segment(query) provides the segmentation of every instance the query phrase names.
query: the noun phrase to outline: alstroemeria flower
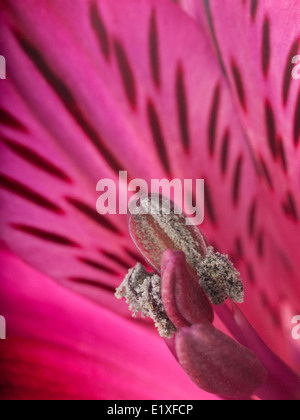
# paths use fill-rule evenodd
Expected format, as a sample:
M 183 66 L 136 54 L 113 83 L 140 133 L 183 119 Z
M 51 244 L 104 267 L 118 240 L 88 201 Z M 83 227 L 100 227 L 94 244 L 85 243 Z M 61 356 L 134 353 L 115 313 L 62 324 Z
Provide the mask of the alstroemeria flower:
M 213 348 L 231 336 L 229 346 L 248 348 L 268 373 L 267 380 L 255 395 L 261 398 L 299 398 L 299 342 L 291 338 L 291 317 L 300 313 L 299 248 L 300 224 L 299 170 L 300 152 L 300 82 L 292 78 L 292 57 L 300 53 L 300 9 L 297 0 L 276 4 L 272 1 L 224 1 L 183 0 L 176 5 L 169 0 L 8 0 L 1 3 L 0 52 L 7 62 L 7 80 L 1 80 L 1 208 L 2 268 L 0 314 L 7 318 L 7 341 L 1 341 L 1 395 L 8 398 L 214 398 L 193 384 L 147 321 L 132 320 L 126 304 L 115 300 L 114 293 L 127 272 L 140 259 L 129 236 L 126 216 L 100 216 L 95 210 L 97 181 L 106 177 L 118 183 L 119 170 L 127 170 L 130 178 L 205 179 L 206 217 L 201 229 L 213 247 L 230 256 L 245 285 L 245 303 L 240 308 L 225 305 L 216 310 L 214 327 L 191 322 L 192 326 L 180 327 L 175 351 L 182 366 L 199 387 L 220 394 L 220 377 L 213 384 L 203 383 L 202 356 L 209 347 L 191 345 L 195 353 L 185 357 L 187 343 L 208 341 Z M 179 289 L 187 270 L 182 258 L 168 255 L 164 265 L 170 287 L 176 277 Z M 180 306 L 179 316 L 190 317 L 184 310 L 187 297 L 182 291 L 171 295 Z M 253 388 L 265 379 L 258 368 L 253 375 Z M 221 355 L 215 352 L 216 365 L 225 366 Z M 235 381 L 240 371 L 235 366 L 231 371 Z

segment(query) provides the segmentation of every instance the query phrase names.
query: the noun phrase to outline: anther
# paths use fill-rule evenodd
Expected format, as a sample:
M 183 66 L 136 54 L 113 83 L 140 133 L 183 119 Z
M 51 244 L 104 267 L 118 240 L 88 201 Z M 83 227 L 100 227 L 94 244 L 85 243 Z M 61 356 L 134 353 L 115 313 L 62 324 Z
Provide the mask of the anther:
M 163 305 L 161 295 L 161 278 L 155 274 L 148 273 L 142 265 L 139 262 L 134 268 L 130 270 L 121 285 L 116 292 L 116 296 L 119 300 L 124 297 L 129 305 L 129 309 L 133 312 L 133 317 L 136 317 L 139 311 L 143 317 L 148 317 L 152 318 L 161 336 L 168 338 L 172 338 L 176 332 L 176 328 L 168 318 Z
M 202 288 L 212 303 L 218 305 L 224 304 L 228 298 L 238 303 L 244 302 L 244 289 L 238 273 L 226 255 L 215 253 L 212 247 L 207 248 L 205 241 L 199 229 L 186 223 L 187 218 L 175 204 L 163 196 L 145 196 L 139 199 L 139 207 L 135 208 L 135 212 L 129 216 L 129 229 L 132 237 L 137 247 L 149 264 L 160 274 L 163 253 L 168 249 L 173 251 L 180 250 L 185 254 L 187 267 L 191 275 L 200 282 Z

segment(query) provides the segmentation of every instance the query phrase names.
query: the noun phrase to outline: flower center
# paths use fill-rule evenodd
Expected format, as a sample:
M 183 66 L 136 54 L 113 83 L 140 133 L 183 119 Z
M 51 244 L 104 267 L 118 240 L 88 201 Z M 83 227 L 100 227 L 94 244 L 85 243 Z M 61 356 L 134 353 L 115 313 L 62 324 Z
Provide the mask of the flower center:
M 135 268 L 131 269 L 116 293 L 117 298 L 125 297 L 135 315 L 139 312 L 144 316 L 150 316 L 154 321 L 162 337 L 172 337 L 176 329 L 166 313 L 162 298 L 162 281 L 161 277 L 163 256 L 168 250 L 175 251 L 181 251 L 185 254 L 187 274 L 194 279 L 205 293 L 212 304 L 223 305 L 228 298 L 241 304 L 244 300 L 244 289 L 238 273 L 226 255 L 214 252 L 213 247 L 207 247 L 204 238 L 199 229 L 186 223 L 186 217 L 174 203 L 162 196 L 145 196 L 139 199 L 139 207 L 135 208 L 135 212 L 129 215 L 129 230 L 135 244 L 145 259 L 155 271 L 155 273 L 148 273 L 142 265 L 138 264 Z M 181 288 L 180 293 L 188 293 L 188 291 Z M 187 298 L 185 305 L 189 302 Z

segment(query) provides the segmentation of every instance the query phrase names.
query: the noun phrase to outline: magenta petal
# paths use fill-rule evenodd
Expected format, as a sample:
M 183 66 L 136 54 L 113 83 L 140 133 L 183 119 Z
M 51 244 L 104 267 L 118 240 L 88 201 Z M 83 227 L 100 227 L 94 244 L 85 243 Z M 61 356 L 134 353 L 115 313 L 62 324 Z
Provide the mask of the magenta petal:
M 231 0 L 224 0 L 221 9 L 217 1 L 207 2 L 206 12 L 211 23 L 213 34 L 224 69 L 228 76 L 239 115 L 260 173 L 265 211 L 256 219 L 272 237 L 280 251 L 285 253 L 293 271 L 297 272 L 297 256 L 299 252 L 299 214 L 300 204 L 298 171 L 300 151 L 299 111 L 300 101 L 299 82 L 292 77 L 293 66 L 292 58 L 300 53 L 300 32 L 299 28 L 300 10 L 298 1 L 280 2 L 274 8 L 274 1 L 263 1 L 239 2 L 233 9 Z M 198 15 L 189 6 L 189 13 L 197 18 L 202 28 L 202 19 L 199 19 L 202 2 L 198 2 Z M 293 293 L 293 284 L 289 292 L 295 301 L 299 293 Z M 291 274 L 288 279 L 280 283 L 291 283 Z M 267 210 L 269 217 L 264 218 Z M 295 275 L 295 283 L 299 283 Z
M 229 337 L 220 332 L 211 325 L 195 325 L 191 327 L 182 329 L 176 337 L 176 348 L 179 361 L 183 368 L 193 381 L 202 389 L 214 394 L 218 394 L 230 398 L 240 398 L 250 396 L 260 387 L 267 377 L 267 373 L 253 352 L 235 342 Z
M 187 269 L 185 257 L 183 251 L 175 251 L 168 250 L 163 254 L 162 265 L 162 298 L 165 310 L 169 318 L 178 329 L 197 323 L 206 323 L 213 322 L 214 316 L 212 307 L 208 299 L 198 283 L 190 274 Z
M 151 399 L 202 399 L 213 398 L 196 388 L 170 354 L 163 341 L 155 334 L 98 306 L 81 296 L 67 290 L 27 265 L 7 250 L 3 250 L 0 242 L 0 262 L 1 266 L 0 291 L 0 309 L 7 322 L 7 340 L 0 340 L 0 400 L 11 399 L 42 399 L 90 400 L 131 399 L 144 400 Z
M 198 22 L 199 29 L 210 35 L 211 43 L 216 45 L 219 59 L 229 80 L 234 99 L 234 109 L 230 115 L 240 118 L 247 141 L 259 176 L 252 178 L 251 165 L 244 167 L 249 155 L 242 150 L 234 159 L 231 148 L 244 144 L 240 137 L 232 133 L 232 123 L 229 119 L 229 136 L 222 137 L 225 130 L 216 125 L 217 147 L 222 153 L 222 169 L 226 175 L 219 181 L 215 175 L 210 160 L 206 159 L 212 168 L 207 179 L 207 198 L 212 204 L 216 220 L 222 218 L 217 227 L 218 232 L 211 230 L 207 211 L 205 224 L 200 228 L 210 240 L 216 242 L 216 247 L 230 254 L 245 284 L 246 301 L 243 310 L 250 322 L 276 354 L 283 358 L 286 363 L 291 363 L 291 349 L 284 333 L 285 323 L 282 312 L 282 302 L 287 298 L 294 314 L 298 313 L 300 292 L 298 256 L 299 252 L 299 217 L 300 213 L 299 188 L 299 164 L 300 160 L 299 113 L 300 100 L 299 81 L 292 79 L 292 57 L 300 53 L 299 1 L 280 2 L 274 7 L 273 1 L 240 1 L 233 7 L 231 0 L 224 0 L 221 8 L 218 1 L 178 0 L 180 7 Z M 235 187 L 239 185 L 239 205 L 230 207 L 229 194 L 223 195 L 222 189 L 232 180 L 231 174 L 236 177 Z M 225 107 L 222 91 L 220 98 L 216 95 L 214 111 Z M 222 201 L 222 209 L 215 204 Z M 243 155 L 243 160 L 238 161 L 238 155 Z M 198 167 L 205 168 L 204 160 Z M 213 161 L 218 162 L 218 153 Z M 216 113 L 217 117 L 214 121 L 221 122 Z
M 233 316 L 236 323 L 243 333 L 245 338 L 242 342 L 244 344 L 255 352 L 267 370 L 269 375 L 268 381 L 264 385 L 259 391 L 257 395 L 264 400 L 284 400 L 289 399 L 299 400 L 300 396 L 300 383 L 299 376 L 294 372 L 267 347 L 263 341 L 257 334 L 239 308 L 239 307 L 233 304 Z
M 202 230 L 220 251 L 233 255 L 246 285 L 247 300 L 243 309 L 247 317 L 276 353 L 289 360 L 290 346 L 280 325 L 282 321 L 280 307 L 282 297 L 288 299 L 294 313 L 298 313 L 300 291 L 298 258 L 299 246 L 299 170 L 298 121 L 300 97 L 298 83 L 290 78 L 289 57 L 298 53 L 299 27 L 289 24 L 300 15 L 296 0 L 288 6 L 283 1 L 275 8 L 271 2 L 239 2 L 232 9 L 232 2 L 204 2 L 211 7 L 211 20 L 206 22 L 200 0 L 180 0 L 190 14 L 200 5 L 200 30 L 168 0 L 81 1 L 9 0 L 1 17 L 1 53 L 8 59 L 9 79 L 1 87 L 1 107 L 10 117 L 7 125 L 2 122 L 1 167 L 6 179 L 1 191 L 1 237 L 26 262 L 72 289 L 84 294 L 106 307 L 119 311 L 111 292 L 122 277 L 128 264 L 133 263 L 125 231 L 125 218 L 99 218 L 95 212 L 95 184 L 99 178 L 117 179 L 116 156 L 122 169 L 128 169 L 133 176 L 148 180 L 173 174 L 181 179 L 206 178 L 206 219 Z M 133 112 L 120 72 L 120 41 L 135 81 L 138 107 Z M 218 66 L 211 40 L 206 39 L 209 22 L 213 27 L 235 97 L 235 106 L 231 102 L 231 94 Z M 263 35 L 270 34 L 271 52 L 267 79 L 260 70 Z M 90 15 L 96 10 L 108 39 L 100 45 Z M 76 112 L 59 91 L 58 86 L 64 86 L 67 97 L 74 100 Z M 42 73 L 41 64 L 33 59 L 35 49 L 49 70 Z M 157 54 L 149 56 L 149 45 L 158 45 Z M 243 122 L 244 136 L 238 120 L 237 109 Z M 96 146 L 92 132 L 96 133 L 101 145 Z M 182 112 L 180 98 L 186 105 L 186 112 Z M 240 102 L 244 94 L 246 114 Z M 47 169 L 40 167 L 47 158 Z M 256 13 L 249 8 L 257 3 Z M 260 177 L 256 177 L 254 168 L 259 169 Z M 74 241 L 82 248 L 70 246 Z M 18 39 L 12 28 L 18 28 Z M 274 164 L 273 153 L 278 156 Z

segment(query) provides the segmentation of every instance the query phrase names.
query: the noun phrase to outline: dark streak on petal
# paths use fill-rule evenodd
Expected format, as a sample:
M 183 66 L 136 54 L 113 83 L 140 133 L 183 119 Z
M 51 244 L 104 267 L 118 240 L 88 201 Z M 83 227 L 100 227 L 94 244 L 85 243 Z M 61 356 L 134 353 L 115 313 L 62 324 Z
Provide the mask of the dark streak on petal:
M 227 170 L 229 157 L 230 139 L 230 131 L 228 128 L 225 132 L 222 143 L 221 156 L 221 170 L 223 175 L 225 175 Z
M 73 183 L 69 176 L 64 173 L 61 169 L 57 167 L 40 155 L 26 146 L 6 138 L 1 138 L 2 141 L 15 153 L 20 157 L 29 163 L 43 171 L 59 179 L 68 183 Z
M 188 117 L 188 106 L 185 86 L 184 79 L 184 72 L 181 64 L 180 63 L 177 70 L 176 81 L 176 96 L 178 115 L 180 129 L 181 137 L 184 149 L 187 151 L 189 150 L 190 142 L 190 137 Z
M 232 60 L 231 67 L 232 73 L 240 103 L 244 111 L 247 112 L 247 108 L 245 92 L 242 76 L 238 67 L 234 61 L 235 60 Z
M 287 173 L 288 171 L 288 165 L 286 157 L 285 149 L 283 140 L 280 137 L 278 140 L 278 150 L 281 164 L 284 172 Z
M 159 48 L 159 44 L 158 33 L 157 22 L 155 12 L 153 9 L 152 15 L 150 20 L 149 41 L 149 51 L 151 70 L 153 80 L 158 89 L 159 88 L 160 88 L 161 81 L 160 74 L 160 69 Z
M 161 126 L 158 115 L 153 103 L 149 98 L 147 108 L 148 119 L 149 125 L 152 135 L 157 151 L 159 157 L 164 168 L 168 175 L 170 175 L 170 166 L 165 145 L 165 142 Z
M 131 264 L 130 263 L 114 253 L 103 250 L 104 251 L 100 251 L 100 253 L 112 261 L 113 261 L 118 264 L 125 269 L 128 270 L 131 268 Z
M 223 74 L 226 79 L 228 79 L 226 70 L 221 51 L 218 41 L 214 24 L 214 19 L 211 8 L 210 0 L 203 0 L 205 12 L 212 38 L 214 45 L 216 49 L 217 55 L 220 65 Z
M 114 276 L 118 276 L 119 274 L 119 273 L 107 266 L 96 261 L 86 258 L 82 257 L 78 257 L 78 260 L 86 265 L 87 265 L 98 270 L 103 271 L 109 274 Z
M 297 96 L 297 101 L 295 109 L 294 122 L 294 143 L 296 147 L 299 145 L 300 139 L 300 90 L 299 88 L 298 98 Z
M 3 174 L 0 174 L 0 187 L 10 192 L 43 208 L 53 212 L 62 215 L 66 213 L 56 205 L 38 193 L 33 190 L 22 183 Z
M 278 150 L 277 146 L 276 129 L 276 125 L 275 118 L 273 110 L 271 103 L 267 100 L 266 99 L 265 106 L 265 118 L 267 135 L 269 147 L 272 155 L 274 159 L 276 159 Z
M 124 247 L 124 249 L 127 254 L 132 260 L 136 262 L 140 262 L 141 264 L 145 265 L 145 261 L 139 254 L 132 250 L 126 247 Z
M 293 44 L 291 48 L 290 52 L 288 56 L 284 75 L 283 86 L 282 97 L 283 95 L 283 104 L 286 105 L 288 100 L 289 92 L 292 79 L 291 75 L 294 65 L 292 62 L 292 58 L 296 55 L 299 49 L 300 41 L 300 39 L 297 39 Z
M 108 33 L 102 18 L 100 15 L 99 10 L 96 3 L 92 3 L 90 9 L 90 18 L 91 24 L 96 36 L 101 50 L 106 60 L 109 60 L 110 56 L 110 46 Z
M 246 267 L 247 273 L 247 277 L 251 285 L 255 285 L 256 283 L 256 278 L 253 266 L 250 262 L 249 265 L 248 263 Z
M 262 259 L 264 257 L 265 247 L 265 241 L 264 232 L 262 231 L 260 232 L 259 233 L 257 239 L 257 253 L 258 257 Z
M 251 158 L 253 165 L 254 169 L 258 179 L 262 178 L 261 177 L 261 170 L 257 154 L 252 150 L 250 148 L 251 154 Z
M 299 216 L 295 200 L 292 193 L 289 190 L 287 193 L 286 201 L 282 203 L 282 208 L 285 214 L 290 217 L 297 223 L 299 220 Z
M 68 87 L 50 68 L 40 53 L 35 48 L 35 47 L 28 42 L 19 34 L 15 32 L 16 39 L 25 53 L 42 75 L 59 98 L 65 107 L 92 143 L 97 149 L 113 170 L 118 173 L 122 166 L 106 147 L 103 142 L 103 141 L 96 131 L 90 124 L 85 117 Z
M 209 151 L 211 156 L 213 156 L 215 151 L 216 141 L 218 122 L 219 111 L 220 105 L 220 87 L 218 84 L 214 90 L 212 103 L 210 112 L 209 117 L 208 133 L 209 145 Z
M 252 204 L 251 205 L 248 216 L 248 233 L 250 237 L 253 237 L 255 232 L 256 225 L 257 207 L 257 201 L 258 200 L 254 199 Z
M 233 185 L 232 194 L 233 204 L 236 206 L 238 204 L 240 197 L 240 190 L 242 174 L 243 164 L 243 156 L 239 156 L 236 163 L 233 179 Z
M 236 252 L 239 258 L 239 259 L 243 259 L 245 255 L 244 252 L 244 248 L 242 240 L 240 237 L 237 237 L 235 241 Z
M 68 246 L 78 248 L 82 248 L 78 244 L 71 240 L 63 236 L 37 228 L 30 226 L 19 224 L 12 224 L 11 226 L 15 229 L 22 232 L 29 234 L 43 240 L 64 246 Z
M 251 17 L 252 21 L 254 22 L 255 20 L 258 8 L 258 2 L 259 4 L 258 0 L 251 0 L 251 11 L 250 9 Z
M 274 187 L 272 179 L 267 165 L 263 158 L 261 158 L 261 163 L 262 173 L 267 182 L 269 186 L 272 191 L 274 190 Z
M 275 307 L 271 307 L 273 308 L 270 308 L 270 314 L 272 322 L 275 328 L 280 329 L 282 329 L 282 322 L 279 314 L 277 309 Z
M 207 213 L 210 220 L 213 225 L 217 225 L 217 220 L 215 212 L 211 194 L 206 178 L 202 178 L 205 179 L 205 187 L 204 191 L 205 195 L 205 210 Z
M 290 275 L 294 275 L 294 271 L 293 266 L 290 259 L 289 255 L 288 255 L 284 252 L 281 250 L 279 250 L 279 252 L 280 258 L 285 269 Z
M 97 280 L 90 279 L 79 277 L 69 277 L 68 280 L 73 282 L 77 284 L 80 284 L 94 287 L 99 289 L 99 288 L 110 293 L 115 293 L 115 288 L 111 286 L 101 283 Z
M 97 211 L 85 204 L 76 199 L 70 197 L 65 197 L 69 204 L 70 204 L 79 211 L 83 214 L 102 227 L 114 233 L 119 235 L 123 235 L 121 231 L 110 221 L 105 217 L 99 214 Z
M 264 21 L 263 28 L 262 52 L 262 67 L 264 76 L 267 77 L 269 69 L 271 53 L 270 31 L 270 22 L 268 17 L 266 17 Z
M 121 75 L 122 80 L 124 89 L 130 105 L 133 110 L 135 110 L 137 106 L 137 97 L 136 86 L 133 71 L 130 64 L 126 53 L 122 44 L 120 40 L 116 39 L 114 41 L 114 48 L 119 70 Z
M 266 291 L 261 291 L 260 293 L 260 297 L 262 305 L 265 309 L 269 310 L 271 305 L 270 302 L 268 295 Z
M 0 109 L 0 123 L 8 127 L 16 129 L 24 133 L 27 133 L 28 131 L 26 127 L 14 116 L 7 111 L 1 108 Z

